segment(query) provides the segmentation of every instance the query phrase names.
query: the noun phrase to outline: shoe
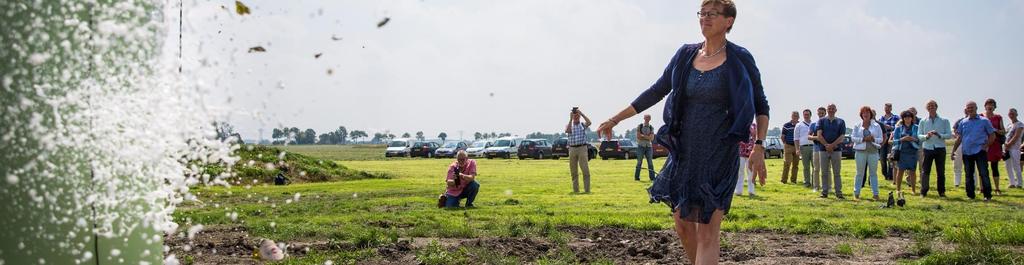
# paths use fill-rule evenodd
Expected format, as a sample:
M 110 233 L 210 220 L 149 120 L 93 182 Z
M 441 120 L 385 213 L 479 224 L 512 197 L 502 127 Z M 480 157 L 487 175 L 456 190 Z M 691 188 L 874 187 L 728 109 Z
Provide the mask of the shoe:
M 855 193 L 854 198 L 855 201 L 859 201 L 860 199 L 859 195 L 857 193 L 856 195 Z
M 755 194 L 754 193 L 749 193 L 748 195 L 750 198 L 754 198 L 755 196 Z
M 812 193 L 819 193 L 817 189 L 812 189 Z
M 985 197 L 984 202 L 988 202 L 991 201 L 991 198 L 986 198 Z
M 940 199 L 941 198 L 945 198 L 946 197 L 945 194 L 939 194 Z
M 827 200 L 828 196 L 827 194 L 822 194 L 818 196 L 821 198 L 826 198 Z
M 845 197 L 843 195 L 839 194 L 838 195 L 837 193 L 836 198 L 840 200 L 845 200 Z
M 877 195 L 873 195 L 873 198 L 872 199 L 876 201 L 880 200 L 879 196 Z

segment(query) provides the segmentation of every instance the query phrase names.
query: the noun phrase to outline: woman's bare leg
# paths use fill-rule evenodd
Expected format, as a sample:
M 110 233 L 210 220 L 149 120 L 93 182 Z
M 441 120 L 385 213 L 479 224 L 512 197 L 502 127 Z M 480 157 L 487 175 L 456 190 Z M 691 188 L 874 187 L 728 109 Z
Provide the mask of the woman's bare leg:
M 903 176 L 906 171 L 906 170 L 901 169 L 897 169 L 897 173 L 895 179 L 894 178 L 895 182 L 897 191 L 897 193 L 901 193 L 902 191 L 902 182 Z
M 704 265 L 713 265 L 718 263 L 720 252 L 720 228 L 724 213 L 722 210 L 716 210 L 713 214 L 709 223 L 707 224 L 697 224 L 697 255 L 695 264 Z
M 695 223 L 680 219 L 680 209 L 674 212 L 675 230 L 681 241 L 686 255 L 691 264 L 694 264 L 697 252 L 697 227 Z
M 916 183 L 916 170 L 911 170 L 909 171 L 908 184 L 909 184 L 911 188 L 912 194 L 916 195 L 917 194 Z

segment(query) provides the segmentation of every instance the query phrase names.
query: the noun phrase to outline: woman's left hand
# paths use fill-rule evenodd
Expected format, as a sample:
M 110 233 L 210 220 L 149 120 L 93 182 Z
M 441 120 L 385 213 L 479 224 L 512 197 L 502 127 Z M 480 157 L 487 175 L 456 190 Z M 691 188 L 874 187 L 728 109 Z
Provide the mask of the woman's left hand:
M 750 155 L 748 166 L 748 169 L 754 173 L 752 177 L 756 177 L 760 182 L 761 186 L 764 186 L 767 173 L 766 172 L 764 157 L 764 146 L 756 146 L 755 147 Z

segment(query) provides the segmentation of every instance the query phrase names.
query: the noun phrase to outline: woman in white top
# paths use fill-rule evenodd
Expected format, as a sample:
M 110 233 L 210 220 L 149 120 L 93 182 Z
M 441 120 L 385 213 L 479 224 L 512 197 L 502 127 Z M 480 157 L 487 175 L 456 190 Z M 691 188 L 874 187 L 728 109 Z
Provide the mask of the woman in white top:
M 1011 126 L 1007 132 L 1008 137 L 1007 138 L 1004 149 L 1009 153 L 1009 158 L 1006 160 L 1005 165 L 1010 181 L 1011 188 L 1021 188 L 1024 183 L 1022 183 L 1021 162 L 1020 158 L 1021 154 L 1020 150 L 1022 133 L 1024 133 L 1024 124 L 1018 118 L 1018 114 L 1016 109 L 1012 108 L 1009 111 L 1008 116 L 1011 122 Z
M 879 200 L 877 168 L 879 159 L 879 150 L 883 139 L 881 127 L 874 120 L 874 115 L 872 111 L 869 107 L 865 106 L 860 109 L 859 116 L 863 119 L 861 123 L 854 127 L 851 136 L 854 145 L 856 166 L 856 173 L 854 189 L 854 194 L 855 200 L 859 200 L 859 197 L 865 174 L 869 175 L 874 200 Z

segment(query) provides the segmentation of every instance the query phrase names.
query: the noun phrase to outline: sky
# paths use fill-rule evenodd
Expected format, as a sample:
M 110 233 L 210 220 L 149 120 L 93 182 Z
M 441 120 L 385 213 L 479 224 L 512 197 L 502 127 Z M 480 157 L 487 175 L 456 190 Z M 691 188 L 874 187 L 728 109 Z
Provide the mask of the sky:
M 703 41 L 696 15 L 700 1 L 659 0 L 469 1 L 243 1 L 252 11 L 247 16 L 234 13 L 234 1 L 185 1 L 182 62 L 184 70 L 210 87 L 208 101 L 227 110 L 225 117 L 245 139 L 269 138 L 272 127 L 314 128 L 319 134 L 345 125 L 349 130 L 414 134 L 422 130 L 428 138 L 445 131 L 450 137 L 471 139 L 474 132 L 510 132 L 521 136 L 538 131 L 548 133 L 563 131 L 571 108 L 578 105 L 597 125 L 621 110 L 654 82 L 679 46 Z M 915 106 L 923 113 L 926 100 L 937 100 L 941 117 L 958 117 L 967 101 L 994 98 L 999 102 L 997 113 L 1024 106 L 1024 86 L 1016 79 L 1024 73 L 1024 26 L 1024 0 L 960 1 L 937 0 L 887 1 L 736 0 L 738 13 L 734 27 L 727 39 L 753 52 L 771 109 L 772 128 L 789 120 L 789 112 L 836 103 L 841 118 L 857 122 L 856 110 L 863 106 L 878 108 L 891 101 L 897 111 Z M 646 111 L 660 126 L 663 102 Z M 642 121 L 638 114 L 615 128 L 619 133 Z M 167 41 L 168 46 L 179 45 L 175 28 Z M 266 52 L 248 52 L 254 46 L 264 47 Z M 385 26 L 376 26 L 385 17 L 390 19 Z

